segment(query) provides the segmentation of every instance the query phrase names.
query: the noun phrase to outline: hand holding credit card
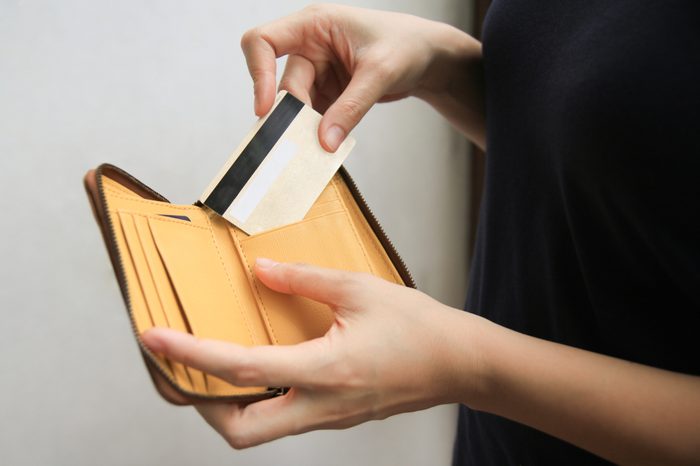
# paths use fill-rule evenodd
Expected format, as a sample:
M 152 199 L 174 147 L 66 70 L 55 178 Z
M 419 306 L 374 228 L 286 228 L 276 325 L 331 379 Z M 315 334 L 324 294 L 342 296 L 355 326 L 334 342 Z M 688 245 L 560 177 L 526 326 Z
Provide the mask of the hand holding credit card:
M 355 144 L 354 139 L 348 136 L 335 153 L 326 152 L 319 143 L 317 133 L 321 115 L 289 93 L 282 91 L 278 95 L 272 109 L 266 116 L 262 117 L 222 168 L 199 199 L 202 203 L 248 234 L 255 234 L 300 221 L 305 215 L 341 165 Z

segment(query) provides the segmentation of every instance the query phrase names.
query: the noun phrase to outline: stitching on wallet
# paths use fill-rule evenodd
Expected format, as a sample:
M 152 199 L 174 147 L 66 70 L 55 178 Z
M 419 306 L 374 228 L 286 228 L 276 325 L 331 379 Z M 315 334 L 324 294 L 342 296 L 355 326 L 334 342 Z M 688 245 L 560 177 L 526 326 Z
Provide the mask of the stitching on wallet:
M 339 204 L 341 203 L 340 199 L 332 199 L 319 203 L 314 203 L 310 209 L 309 210 L 307 214 L 308 215 L 313 212 L 321 208 L 333 203 L 337 203 Z
M 218 246 L 216 239 L 213 233 L 213 228 L 210 221 L 207 216 L 206 220 L 209 227 L 208 229 L 221 263 L 223 269 L 230 287 L 234 295 L 240 314 L 242 315 L 252 344 L 256 344 L 257 343 L 250 324 L 249 320 L 242 307 L 239 298 L 227 269 L 224 263 L 223 257 Z
M 269 329 L 271 338 L 274 344 L 278 344 L 277 338 L 266 308 L 265 303 L 261 295 L 257 284 L 254 278 L 252 279 L 253 286 L 259 302 L 261 303 L 263 315 Z M 254 276 L 253 271 L 245 251 L 241 245 L 239 248 L 241 254 L 243 255 L 245 263 L 252 278 Z
M 307 218 L 295 223 L 279 227 L 256 234 L 250 236 L 242 237 L 239 236 L 239 241 L 243 244 L 249 241 L 261 238 L 267 236 L 271 234 L 278 233 L 283 230 L 303 224 L 320 218 L 346 212 L 341 206 L 339 209 L 334 211 L 326 212 Z
M 349 208 L 347 204 L 341 195 L 334 180 L 331 184 L 337 195 L 341 201 L 341 203 L 344 207 L 343 211 L 347 220 L 351 227 L 353 234 L 358 245 L 359 246 L 370 272 L 374 272 L 366 251 L 364 246 L 361 241 L 358 233 L 356 230 L 354 223 L 350 217 L 349 212 Z
M 322 218 L 340 213 L 344 214 L 350 225 L 356 240 L 370 271 L 372 271 L 372 267 L 368 259 L 365 249 L 362 244 L 352 222 L 349 217 L 348 212 L 348 208 L 337 189 L 334 182 L 332 185 L 344 209 L 336 212 L 330 212 L 308 219 L 304 219 L 301 223 L 305 223 L 315 219 Z M 271 321 L 264 301 L 261 295 L 256 281 L 253 279 L 253 285 L 259 301 L 261 303 L 263 315 L 271 334 L 270 336 L 276 345 L 278 342 L 274 328 Z M 240 251 L 243 256 L 251 276 L 254 274 L 252 268 L 249 264 L 249 261 L 246 253 L 242 246 L 241 246 Z M 239 239 L 241 245 L 246 241 L 245 240 L 257 238 L 260 236 L 255 236 L 242 239 Z
M 185 221 L 172 219 L 166 217 L 162 217 L 157 214 L 150 214 L 139 212 L 132 212 L 125 210 L 120 209 L 116 212 L 131 215 L 135 215 L 140 216 L 157 221 L 172 223 L 186 227 L 207 230 L 208 228 L 204 226 L 196 225 Z
M 151 219 L 174 223 L 185 226 L 204 229 L 205 227 L 185 223 L 170 219 L 147 214 L 142 212 L 131 212 L 119 210 L 120 214 L 124 214 L 145 219 L 150 236 L 157 250 L 156 240 L 150 225 L 149 220 Z M 197 392 L 196 384 L 195 383 L 193 373 L 202 374 L 202 378 L 204 385 L 204 393 L 207 393 L 207 380 L 202 372 L 190 367 L 180 364 L 170 365 L 171 371 L 180 386 L 180 382 L 174 369 L 176 366 L 180 366 L 184 371 L 192 391 Z M 146 254 L 138 227 L 134 220 L 136 232 L 144 254 L 149 271 L 154 282 L 156 292 L 165 318 L 169 328 L 174 328 L 166 311 L 161 293 L 157 285 L 155 285 L 156 280 L 153 274 L 153 270 Z M 173 295 L 178 307 L 178 312 L 184 315 L 181 318 L 186 329 L 189 329 L 189 333 L 194 334 L 183 306 L 176 290 L 172 290 Z M 160 257 L 160 261 L 166 275 L 169 274 L 160 254 L 156 251 L 156 255 Z M 169 275 L 168 280 L 171 288 L 176 288 Z M 165 362 L 169 362 L 167 358 Z
M 173 327 L 165 307 L 161 293 L 154 275 L 153 268 L 150 261 L 142 238 L 142 234 L 134 217 L 141 217 L 146 223 L 151 240 L 155 242 L 155 240 L 148 224 L 148 217 L 139 213 L 131 213 L 133 224 L 133 230 L 136 235 L 136 240 L 140 249 L 154 289 L 156 294 L 161 314 L 165 321 L 168 328 L 173 328 Z M 165 362 L 179 386 L 184 382 L 182 379 L 182 373 L 184 372 L 190 387 L 194 388 L 194 384 L 191 376 L 184 365 L 165 358 Z M 131 252 L 133 265 L 140 284 L 146 305 L 147 311 L 150 316 L 151 322 L 155 325 L 155 318 L 144 289 L 144 284 L 140 277 L 139 270 Z M 130 242 L 127 238 L 127 248 Z M 124 228 L 123 222 L 121 227 Z M 126 237 L 126 232 L 124 231 Z
M 227 279 L 227 281 L 234 295 L 239 311 L 242 315 L 252 343 L 256 341 L 252 332 L 249 320 L 243 311 L 240 300 L 223 261 L 223 258 L 213 233 L 210 221 L 207 217 L 206 220 L 209 227 L 195 225 L 181 221 L 179 221 L 165 217 L 159 217 L 156 215 L 150 215 L 142 213 L 138 213 L 135 215 L 140 215 L 156 221 L 174 223 L 178 225 L 193 228 L 207 230 L 209 231 L 214 246 Z
M 268 331 L 271 343 L 278 343 L 274 330 L 272 326 L 263 300 L 261 296 L 253 275 L 252 267 L 248 265 L 248 258 L 242 246 L 243 242 L 239 233 L 242 231 L 237 228 L 227 228 L 230 234 L 235 248 L 239 255 L 239 260 L 243 261 L 243 267 L 248 270 L 248 278 L 250 283 L 252 283 L 252 291 L 255 297 L 257 297 L 256 304 L 259 302 L 262 307 L 261 311 L 263 320 Z
M 104 178 L 110 181 L 105 184 L 105 180 L 103 180 L 103 187 L 112 190 L 117 191 L 131 197 L 140 197 L 139 195 L 114 181 L 109 178 Z
M 393 265 L 387 256 L 386 251 L 384 251 L 373 230 L 369 225 L 367 221 L 361 222 L 362 226 L 370 240 L 370 242 L 385 266 L 390 275 L 398 282 L 402 282 L 402 279 L 397 274 Z M 351 221 L 351 223 L 354 227 L 354 222 Z M 369 269 L 372 269 L 371 264 Z M 363 213 L 360 211 L 361 215 Z M 364 218 L 364 215 L 361 216 Z M 359 211 L 359 205 L 358 208 Z
M 122 195 L 122 192 L 114 190 L 114 189 L 108 186 L 104 186 L 103 190 L 110 191 L 111 196 L 121 199 L 135 202 L 144 203 L 152 205 L 165 205 L 169 208 L 180 210 L 185 210 L 189 211 L 200 210 L 200 208 L 195 206 L 186 206 L 168 203 L 167 202 L 150 200 L 141 198 L 137 198 L 130 196 L 126 196 Z

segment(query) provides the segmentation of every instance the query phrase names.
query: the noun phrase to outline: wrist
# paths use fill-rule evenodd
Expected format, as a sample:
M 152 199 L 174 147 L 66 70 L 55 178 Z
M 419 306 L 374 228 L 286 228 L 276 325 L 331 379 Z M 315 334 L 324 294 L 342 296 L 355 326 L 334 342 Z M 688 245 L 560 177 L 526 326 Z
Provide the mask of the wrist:
M 436 352 L 436 358 L 438 362 L 435 392 L 440 394 L 439 404 L 462 403 L 478 410 L 485 403 L 491 390 L 492 370 L 489 365 L 489 342 L 496 337 L 498 332 L 501 327 L 475 314 L 452 308 L 448 308 L 441 325 L 439 342 Z
M 447 97 L 458 98 L 467 83 L 474 78 L 475 73 L 481 73 L 480 69 L 482 56 L 481 43 L 466 33 L 454 27 L 447 24 L 435 22 L 433 27 L 428 29 L 425 35 L 425 39 L 432 49 L 431 56 L 422 78 L 419 82 L 414 92 L 415 96 L 429 102 L 443 99 Z
M 430 61 L 413 95 L 429 104 L 458 130 L 485 151 L 486 145 L 486 132 L 482 53 L 481 43 L 467 34 L 453 27 L 443 24 L 431 30 L 431 36 L 427 39 L 433 46 Z

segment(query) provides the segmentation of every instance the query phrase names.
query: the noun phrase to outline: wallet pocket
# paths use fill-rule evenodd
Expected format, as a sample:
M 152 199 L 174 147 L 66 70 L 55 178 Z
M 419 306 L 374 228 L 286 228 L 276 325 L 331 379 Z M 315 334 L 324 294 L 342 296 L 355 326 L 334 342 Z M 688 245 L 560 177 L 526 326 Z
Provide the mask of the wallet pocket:
M 253 345 L 245 314 L 240 307 L 234 288 L 223 266 L 223 260 L 209 228 L 191 224 L 185 221 L 155 216 L 148 216 L 148 222 L 158 251 L 185 313 L 193 334 L 199 337 L 223 340 L 244 345 Z
M 223 261 L 205 216 L 192 214 L 173 218 L 179 212 L 172 213 L 163 206 L 163 214 L 149 214 L 119 211 L 118 216 L 127 245 L 129 266 L 133 268 L 138 286 L 129 287 L 135 324 L 140 333 L 153 326 L 166 327 L 191 333 L 198 337 L 222 340 L 244 345 L 252 344 L 246 314 L 238 303 L 235 291 L 223 266 Z M 261 391 L 258 387 L 239 388 L 215 377 L 161 358 L 162 366 L 170 372 L 178 385 L 186 390 L 201 394 L 216 395 L 225 395 L 253 393 Z
M 327 213 L 290 225 L 249 237 L 239 237 L 242 254 L 250 272 L 256 258 L 265 257 L 282 262 L 301 262 L 331 268 L 371 273 L 365 250 L 345 210 Z M 272 341 L 277 344 L 293 344 L 323 335 L 329 328 L 333 320 L 333 314 L 328 306 L 302 297 L 277 293 L 267 288 L 255 279 L 254 284 L 255 290 L 260 300 L 260 311 L 267 326 Z
M 149 215 L 147 219 L 157 249 L 171 283 L 188 323 L 192 334 L 200 338 L 220 340 L 247 346 L 254 344 L 248 313 L 241 305 L 235 287 L 224 266 L 224 259 L 209 226 L 196 225 L 190 222 L 166 217 Z M 208 394 L 223 395 L 231 394 L 233 389 L 237 394 L 260 392 L 261 387 L 235 387 L 210 375 L 206 375 Z
M 134 269 L 139 283 L 139 287 L 132 287 L 130 293 L 136 321 L 140 333 L 153 326 L 172 328 L 181 331 L 189 332 L 189 326 L 173 289 L 166 271 L 156 249 L 146 216 L 134 214 L 119 212 L 120 221 L 129 253 L 129 258 Z M 163 360 L 164 364 L 170 369 L 178 385 L 197 392 L 206 392 L 206 382 L 203 374 L 199 371 L 186 367 L 181 364 Z M 147 310 L 148 316 L 145 316 L 143 310 Z
M 331 200 L 321 203 L 317 203 L 313 205 L 306 215 L 303 221 L 328 214 L 339 212 L 343 210 L 342 204 L 340 200 L 336 199 L 337 200 Z

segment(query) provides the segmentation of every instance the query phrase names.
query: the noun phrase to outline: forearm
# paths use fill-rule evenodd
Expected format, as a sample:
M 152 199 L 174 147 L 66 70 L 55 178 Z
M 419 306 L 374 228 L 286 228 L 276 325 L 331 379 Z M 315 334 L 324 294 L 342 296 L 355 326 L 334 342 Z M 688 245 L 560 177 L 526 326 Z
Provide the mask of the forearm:
M 434 30 L 431 42 L 435 44 L 436 50 L 425 78 L 414 94 L 428 103 L 469 139 L 483 149 L 485 149 L 485 120 L 482 52 L 481 43 L 469 35 L 455 28 L 444 24 Z
M 478 340 L 478 363 L 474 364 L 474 355 L 463 355 L 465 367 L 477 367 L 478 374 L 463 374 L 455 376 L 463 394 L 456 399 L 476 409 L 490 412 L 536 428 L 620 464 L 700 464 L 700 378 L 657 369 L 534 338 L 514 332 L 479 318 L 470 317 L 462 320 L 461 328 L 476 325 L 479 330 L 471 329 L 468 334 Z M 457 327 L 453 324 L 449 326 L 455 338 L 459 338 Z M 459 361 L 453 361 L 453 367 L 458 367 Z M 474 381 L 475 375 L 480 381 L 477 385 Z

